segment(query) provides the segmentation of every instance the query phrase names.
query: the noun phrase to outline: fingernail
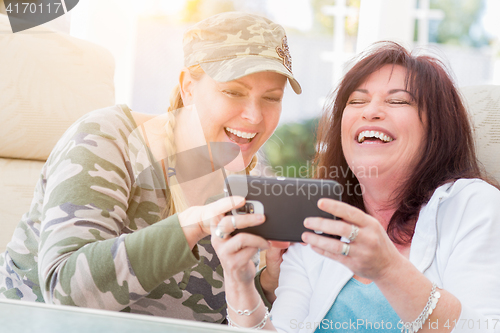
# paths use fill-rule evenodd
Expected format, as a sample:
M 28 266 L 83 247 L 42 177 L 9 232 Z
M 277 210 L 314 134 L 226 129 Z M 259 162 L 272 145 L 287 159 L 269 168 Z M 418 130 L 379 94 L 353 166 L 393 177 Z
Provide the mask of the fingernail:
M 235 205 L 236 204 L 238 204 L 244 201 L 245 199 L 244 197 L 238 196 L 234 196 Z
M 257 217 L 258 221 L 264 221 L 265 220 L 265 216 L 262 214 L 258 214 Z
M 304 221 L 304 225 L 306 226 L 310 226 L 311 223 L 309 218 L 306 218 Z

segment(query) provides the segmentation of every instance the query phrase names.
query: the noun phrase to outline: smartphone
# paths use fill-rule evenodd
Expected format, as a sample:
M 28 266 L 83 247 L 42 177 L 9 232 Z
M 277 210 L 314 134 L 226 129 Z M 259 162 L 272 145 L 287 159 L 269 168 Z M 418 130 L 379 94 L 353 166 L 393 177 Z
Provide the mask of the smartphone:
M 304 227 L 303 222 L 306 217 L 322 217 L 332 219 L 338 219 L 334 216 L 317 208 L 317 201 L 322 198 L 329 198 L 341 201 L 342 187 L 338 182 L 331 180 L 276 177 L 261 177 L 238 175 L 231 175 L 227 177 L 225 191 L 228 196 L 238 195 L 246 198 L 245 205 L 229 212 L 225 215 L 250 214 L 262 214 L 266 215 L 266 221 L 261 225 L 237 230 L 232 233 L 248 232 L 262 237 L 269 240 L 300 242 L 302 233 L 308 231 L 313 231 Z M 340 239 L 340 236 L 324 234 L 319 231 L 314 231 L 324 236 Z

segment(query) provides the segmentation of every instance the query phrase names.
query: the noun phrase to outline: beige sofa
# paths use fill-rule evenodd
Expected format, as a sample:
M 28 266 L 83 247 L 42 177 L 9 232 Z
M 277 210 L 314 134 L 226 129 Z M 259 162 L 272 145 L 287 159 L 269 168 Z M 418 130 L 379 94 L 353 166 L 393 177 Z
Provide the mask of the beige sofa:
M 469 111 L 472 116 L 475 130 L 475 139 L 478 157 L 480 161 L 484 166 L 487 172 L 500 183 L 500 85 L 485 85 L 483 86 L 476 86 L 464 87 L 460 90 L 465 98 Z
M 8 17 L 0 13 L 0 231 L 0 252 L 3 252 L 18 221 L 29 208 L 40 170 L 57 140 L 72 123 L 86 112 L 115 104 L 113 79 L 114 73 L 114 60 L 110 53 L 100 46 L 42 27 L 38 27 L 12 35 Z

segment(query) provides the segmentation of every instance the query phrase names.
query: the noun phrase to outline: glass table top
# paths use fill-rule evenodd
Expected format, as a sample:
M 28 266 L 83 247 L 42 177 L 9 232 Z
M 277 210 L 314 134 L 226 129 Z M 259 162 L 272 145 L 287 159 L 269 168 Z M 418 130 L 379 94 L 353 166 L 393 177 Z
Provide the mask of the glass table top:
M 90 333 L 103 332 L 136 333 L 141 332 L 156 333 L 177 332 L 181 333 L 202 332 L 212 333 L 219 332 L 253 332 L 255 331 L 231 328 L 223 325 L 142 315 L 67 306 L 51 305 L 40 303 L 11 300 L 0 300 L 0 332 L 32 333 Z

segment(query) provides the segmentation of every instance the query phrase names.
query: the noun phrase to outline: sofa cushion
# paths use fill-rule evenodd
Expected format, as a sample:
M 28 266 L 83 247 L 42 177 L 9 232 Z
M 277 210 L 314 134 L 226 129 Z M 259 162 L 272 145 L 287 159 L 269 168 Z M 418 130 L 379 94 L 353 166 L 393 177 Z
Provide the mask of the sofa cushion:
M 464 94 L 466 106 L 471 114 L 475 132 L 475 137 L 478 159 L 482 163 L 489 174 L 494 177 L 500 182 L 500 90 L 500 86 L 496 85 L 485 85 L 483 86 L 471 86 L 461 88 L 463 96 Z
M 23 214 L 27 213 L 32 200 L 35 186 L 40 176 L 40 172 L 45 162 L 8 159 L 0 158 L 0 223 L 1 227 L 0 238 L 0 253 L 5 250 L 5 246 L 11 238 L 18 221 L 20 221 Z
M 7 15 L 0 14 L 0 90 L 2 94 L 0 101 L 0 157 L 45 160 L 58 139 L 71 124 L 85 113 L 114 104 L 114 61 L 110 52 L 99 46 L 40 26 L 18 33 L 8 33 L 11 29 Z

